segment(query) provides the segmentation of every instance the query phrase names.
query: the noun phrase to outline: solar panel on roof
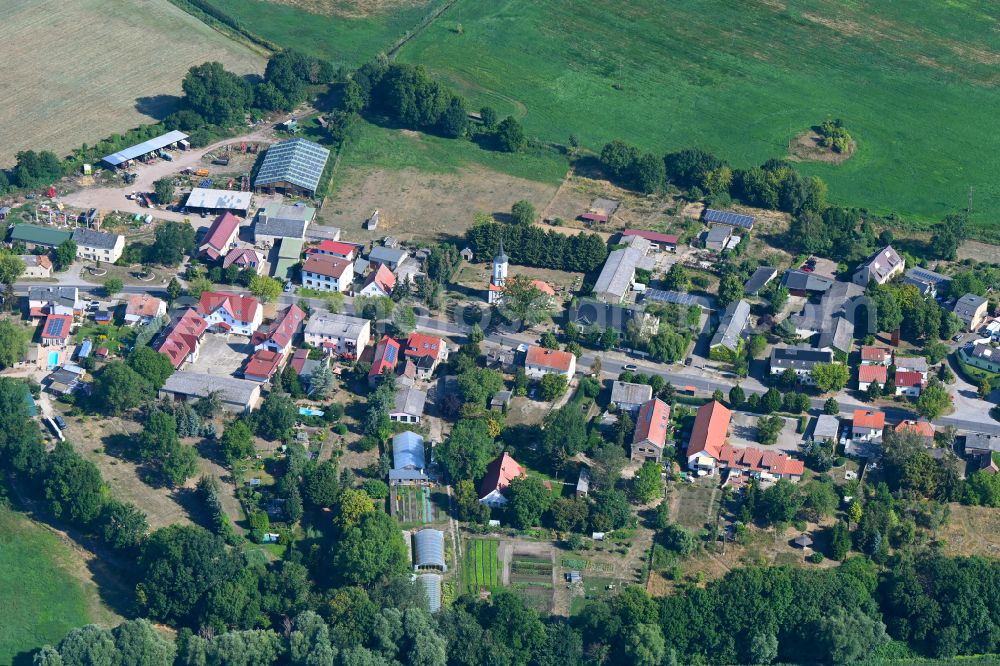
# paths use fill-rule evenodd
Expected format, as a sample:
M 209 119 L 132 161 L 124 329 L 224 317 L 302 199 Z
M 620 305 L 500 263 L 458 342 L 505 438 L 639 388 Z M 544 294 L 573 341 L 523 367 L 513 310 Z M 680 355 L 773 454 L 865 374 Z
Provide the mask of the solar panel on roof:
M 936 282 L 949 280 L 947 277 L 939 274 L 919 267 L 916 267 L 909 270 L 910 275 L 927 281 Z
M 60 318 L 61 319 L 50 319 L 46 327 L 46 335 L 57 337 L 61 337 L 66 321 Z
M 302 139 L 293 139 L 272 146 L 267 152 L 255 182 L 255 186 L 286 181 L 307 189 L 316 190 L 329 156 L 329 151 L 315 143 Z
M 705 212 L 704 219 L 708 222 L 721 224 L 750 229 L 753 227 L 754 219 L 752 216 L 740 214 L 728 211 L 720 211 L 708 208 Z
M 695 296 L 688 294 L 675 291 L 654 289 L 650 289 L 645 292 L 646 298 L 656 301 L 676 304 L 681 305 L 692 305 L 696 303 Z
M 397 358 L 397 349 L 393 346 L 387 345 L 384 356 L 385 360 L 390 363 L 395 363 Z

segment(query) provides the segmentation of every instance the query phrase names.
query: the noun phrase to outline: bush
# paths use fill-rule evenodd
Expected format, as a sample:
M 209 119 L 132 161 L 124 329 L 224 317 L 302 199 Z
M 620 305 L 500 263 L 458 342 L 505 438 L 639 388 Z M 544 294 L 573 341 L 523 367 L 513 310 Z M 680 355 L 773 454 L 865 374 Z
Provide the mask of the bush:
M 808 561 L 815 564 L 819 564 L 823 562 L 825 558 L 821 552 L 815 551 L 807 557 Z

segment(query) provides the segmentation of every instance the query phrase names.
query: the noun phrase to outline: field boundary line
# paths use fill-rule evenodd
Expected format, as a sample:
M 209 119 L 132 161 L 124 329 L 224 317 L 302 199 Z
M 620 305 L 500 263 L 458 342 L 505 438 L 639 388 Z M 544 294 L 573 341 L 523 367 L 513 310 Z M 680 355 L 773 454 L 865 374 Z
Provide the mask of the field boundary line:
M 423 18 L 420 22 L 391 45 L 387 52 L 388 58 L 394 58 L 403 46 L 429 28 L 444 12 L 452 7 L 459 0 L 449 0 Z

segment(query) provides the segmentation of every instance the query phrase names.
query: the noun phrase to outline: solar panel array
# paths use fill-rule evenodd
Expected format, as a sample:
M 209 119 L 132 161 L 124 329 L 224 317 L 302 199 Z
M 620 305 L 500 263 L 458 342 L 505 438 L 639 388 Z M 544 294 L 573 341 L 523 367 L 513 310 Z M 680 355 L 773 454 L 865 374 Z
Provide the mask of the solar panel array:
M 645 293 L 645 297 L 650 300 L 681 305 L 693 305 L 697 303 L 695 296 L 685 293 L 670 290 L 648 289 Z
M 268 149 L 254 184 L 258 186 L 282 182 L 288 182 L 308 190 L 315 191 L 318 187 L 321 177 L 330 154 L 330 151 L 315 143 L 301 138 L 280 142 Z
M 398 349 L 393 345 L 386 345 L 384 356 L 385 361 L 392 364 L 397 362 L 397 355 Z
M 62 318 L 51 318 L 46 325 L 45 333 L 47 336 L 56 337 L 61 337 L 65 326 L 67 322 Z
M 936 283 L 944 282 L 949 280 L 949 278 L 940 274 L 919 267 L 915 267 L 908 270 L 908 275 L 927 282 Z
M 728 211 L 720 211 L 712 209 L 706 209 L 704 219 L 710 223 L 715 223 L 728 225 L 741 228 L 752 229 L 754 222 L 754 216 L 740 214 Z

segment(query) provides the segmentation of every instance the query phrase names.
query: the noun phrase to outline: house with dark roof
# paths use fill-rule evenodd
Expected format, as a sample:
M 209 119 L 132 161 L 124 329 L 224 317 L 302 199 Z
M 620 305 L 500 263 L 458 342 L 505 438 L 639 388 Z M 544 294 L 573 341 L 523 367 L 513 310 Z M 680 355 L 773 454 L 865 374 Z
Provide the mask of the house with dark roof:
M 210 328 L 233 333 L 249 337 L 261 326 L 263 315 L 263 309 L 257 299 L 251 296 L 225 292 L 203 292 L 199 300 L 198 312 L 205 320 Z
M 988 372 L 996 373 L 1000 373 L 1000 348 L 992 343 L 983 343 L 978 341 L 964 346 L 958 350 L 958 355 L 964 363 Z
M 426 392 L 412 387 L 400 386 L 395 393 L 393 408 L 389 412 L 390 421 L 405 423 L 417 424 L 422 423 L 427 396 Z
M 313 254 L 308 256 L 302 267 L 302 283 L 304 287 L 323 291 L 344 292 L 348 291 L 353 282 L 353 265 L 350 261 L 329 255 Z
M 314 196 L 318 187 L 330 154 L 329 150 L 316 143 L 300 138 L 296 138 L 277 143 L 268 148 L 254 182 L 255 189 L 259 192 L 291 194 Z
M 756 296 L 777 274 L 777 269 L 766 266 L 762 266 L 757 268 L 744 285 L 744 294 L 751 296 Z
M 769 361 L 771 375 L 778 375 L 789 369 L 793 370 L 802 384 L 812 384 L 811 370 L 818 364 L 832 363 L 834 359 L 832 351 L 813 349 L 805 347 L 773 347 Z
M 480 487 L 479 502 L 492 507 L 501 507 L 507 504 L 508 500 L 503 493 L 513 479 L 525 476 L 527 470 L 520 465 L 505 451 L 501 456 L 490 463 Z
M 742 335 L 749 323 L 751 309 L 749 304 L 744 299 L 728 304 L 718 327 L 710 342 L 710 353 L 718 354 L 724 350 L 730 352 L 737 351 L 742 340 Z
M 301 329 L 305 320 L 305 313 L 297 305 L 292 304 L 279 313 L 275 320 L 255 331 L 251 341 L 254 346 L 255 350 L 270 350 L 285 355 L 290 351 L 294 339 Z
M 228 211 L 215 218 L 202 239 L 198 247 L 198 254 L 214 261 L 226 255 L 230 250 L 239 233 L 240 219 Z
M 851 281 L 865 288 L 872 280 L 878 284 L 885 284 L 894 277 L 903 273 L 905 266 L 905 261 L 890 245 L 875 254 L 862 264 L 854 274 Z
M 76 257 L 80 259 L 113 263 L 121 257 L 125 246 L 125 237 L 121 235 L 97 231 L 79 226 L 73 231 L 72 240 L 77 244 L 77 252 Z
M 620 410 L 634 413 L 638 411 L 642 405 L 652 399 L 652 388 L 650 385 L 619 381 L 615 380 L 612 385 L 611 403 L 615 404 Z
M 659 318 L 651 314 L 647 314 L 640 308 L 608 303 L 599 302 L 591 299 L 574 299 L 567 310 L 566 321 L 572 323 L 582 329 L 598 328 L 602 331 L 611 328 L 619 333 L 620 337 L 624 338 L 630 326 L 640 330 L 647 329 L 654 333 L 659 327 Z
M 409 255 L 404 248 L 398 248 L 382 246 L 378 246 L 373 248 L 369 254 L 368 259 L 373 270 L 380 264 L 388 267 L 390 271 L 396 271 Z
M 915 286 L 923 296 L 929 296 L 933 298 L 937 296 L 939 288 L 945 287 L 950 283 L 952 278 L 924 268 L 916 267 L 907 270 L 904 275 L 903 282 Z
M 312 207 L 301 205 L 294 205 L 290 206 L 275 204 L 269 204 L 258 211 L 254 225 L 254 242 L 273 245 L 281 239 L 286 238 L 296 239 L 304 242 L 308 227 L 315 217 L 316 209 Z
M 187 309 L 164 333 L 159 343 L 155 346 L 156 350 L 167 355 L 175 369 L 180 369 L 185 363 L 197 360 L 202 336 L 208 328 L 208 322 L 194 309 Z
M 663 450 L 666 444 L 666 439 L 670 426 L 670 407 L 664 401 L 654 398 L 644 403 L 640 408 L 636 420 L 635 430 L 631 447 L 631 461 L 636 462 L 660 462 L 663 456 Z
M 83 305 L 79 298 L 79 293 L 77 287 L 53 286 L 31 286 L 28 290 L 28 307 L 30 316 L 34 319 L 43 318 L 46 314 L 69 315 L 75 315 L 82 312 Z
M 223 268 L 225 269 L 232 265 L 236 265 L 241 270 L 252 270 L 259 275 L 263 275 L 264 264 L 264 260 L 256 250 L 252 248 L 235 248 L 226 253 L 223 263 Z
M 987 314 L 988 300 L 985 298 L 971 293 L 967 293 L 957 300 L 953 309 L 954 314 L 959 317 L 965 325 L 968 331 L 974 331 L 979 328 Z
M 698 409 L 691 433 L 686 453 L 688 468 L 699 476 L 714 474 L 728 435 L 728 430 L 732 415 L 731 410 L 715 400 L 703 405 Z
M 781 285 L 788 289 L 791 295 L 800 296 L 808 296 L 825 293 L 833 286 L 834 280 L 809 272 L 797 269 L 789 269 L 783 274 Z

